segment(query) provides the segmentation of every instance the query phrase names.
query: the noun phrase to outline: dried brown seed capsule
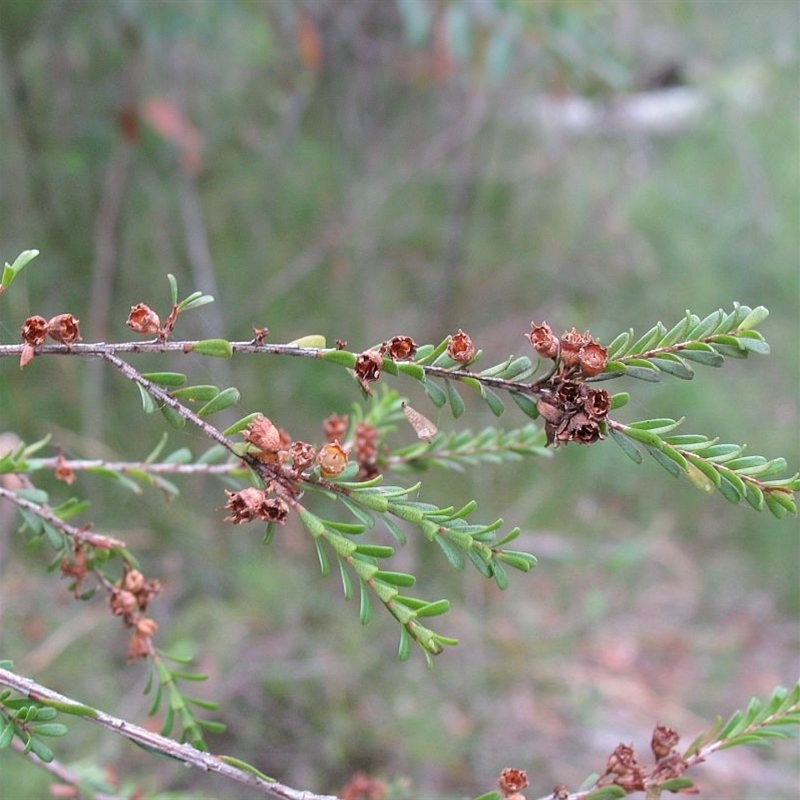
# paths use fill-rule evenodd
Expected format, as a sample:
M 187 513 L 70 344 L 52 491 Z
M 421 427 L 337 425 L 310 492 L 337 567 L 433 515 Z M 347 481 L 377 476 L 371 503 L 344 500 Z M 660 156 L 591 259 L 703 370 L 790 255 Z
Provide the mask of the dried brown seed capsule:
M 143 573 L 136 569 L 131 569 L 123 576 L 122 583 L 122 588 L 134 594 L 138 594 L 144 586 L 145 580 Z
M 554 787 L 552 796 L 550 800 L 569 800 L 569 788 L 565 785 L 561 784 Z
M 66 345 L 82 340 L 79 333 L 79 321 L 72 314 L 64 313 L 52 317 L 47 323 L 47 333 L 53 339 Z
M 600 420 L 607 417 L 610 407 L 610 397 L 608 393 L 605 389 L 589 389 L 586 394 L 583 400 L 583 406 L 588 415 L 594 419 Z
M 549 325 L 543 321 L 541 325 L 536 325 L 534 321 L 531 322 L 531 332 L 525 335 L 539 355 L 546 358 L 553 359 L 557 358 L 559 351 L 559 340 L 553 333 Z
M 130 660 L 148 657 L 151 651 L 152 646 L 149 637 L 135 631 L 132 635 L 129 641 L 127 651 L 127 658 Z
M 336 440 L 340 441 L 344 441 L 349 427 L 349 417 L 345 415 L 332 414 L 323 421 L 323 433 L 326 441 L 331 442 Z
M 43 343 L 47 333 L 47 322 L 43 317 L 36 315 L 26 319 L 20 330 L 20 335 L 25 343 L 35 346 Z
M 149 601 L 162 592 L 162 584 L 156 579 L 146 580 L 142 587 L 137 593 L 137 600 L 139 608 L 143 611 L 146 610 Z
M 460 329 L 457 333 L 451 336 L 450 340 L 447 347 L 447 355 L 453 360 L 462 364 L 467 364 L 474 358 L 476 351 L 475 346 L 470 336 Z
M 136 630 L 143 636 L 150 637 L 154 634 L 158 627 L 155 621 L 149 618 L 143 618 L 136 623 Z
M 281 498 L 273 497 L 265 500 L 262 504 L 259 510 L 259 518 L 269 522 L 274 522 L 284 524 L 288 516 L 288 506 Z
M 605 774 L 614 774 L 618 776 L 628 775 L 639 767 L 634 748 L 631 746 L 620 743 L 609 757 L 607 763 Z
M 265 491 L 254 487 L 247 487 L 236 492 L 226 490 L 229 500 L 223 507 L 232 513 L 227 517 L 223 521 L 235 524 L 243 524 L 259 517 L 261 507 L 265 500 Z
M 381 355 L 375 351 L 365 351 L 357 356 L 356 363 L 354 368 L 356 376 L 362 383 L 362 384 L 375 381 L 380 378 L 383 361 Z
M 138 605 L 136 596 L 132 592 L 121 589 L 115 589 L 112 593 L 110 600 L 110 606 L 113 614 L 117 616 L 126 616 L 132 613 L 136 609 Z
M 512 795 L 528 787 L 529 781 L 526 773 L 524 770 L 513 768 L 504 768 L 501 773 L 498 782 L 499 787 L 504 796 Z
M 278 428 L 266 417 L 261 415 L 247 425 L 244 434 L 244 439 L 256 448 L 256 457 L 265 462 L 281 462 L 285 459 L 284 438 Z
M 296 441 L 289 446 L 288 451 L 291 458 L 294 471 L 299 474 L 310 467 L 315 463 L 316 455 L 316 450 L 312 445 L 301 441 Z
M 400 361 L 413 359 L 417 350 L 417 346 L 411 337 L 405 336 L 394 336 L 388 341 L 383 343 L 381 347 L 381 353 L 387 356 L 394 361 Z
M 598 423 L 583 412 L 578 411 L 569 420 L 566 430 L 567 435 L 566 439 L 572 441 L 576 441 L 583 444 L 592 444 L 601 438 L 601 431 Z
M 658 725 L 654 730 L 651 741 L 651 748 L 657 760 L 659 760 L 669 755 L 678 743 L 680 736 L 674 729 L 666 726 Z
M 578 354 L 578 361 L 581 371 L 584 376 L 589 377 L 602 373 L 606 367 L 608 361 L 607 350 L 595 341 L 590 341 L 582 347 Z
M 565 332 L 562 336 L 560 341 L 562 362 L 566 368 L 575 366 L 579 361 L 579 354 L 581 349 L 592 340 L 588 332 L 580 335 L 574 327 L 569 331 Z
M 143 303 L 139 303 L 132 306 L 126 323 L 129 328 L 136 333 L 147 335 L 158 333 L 161 327 L 160 318 L 150 307 Z
M 334 477 L 342 473 L 347 465 L 348 458 L 348 454 L 346 450 L 342 448 L 338 441 L 334 441 L 323 446 L 319 451 L 317 455 L 317 462 L 324 477 Z

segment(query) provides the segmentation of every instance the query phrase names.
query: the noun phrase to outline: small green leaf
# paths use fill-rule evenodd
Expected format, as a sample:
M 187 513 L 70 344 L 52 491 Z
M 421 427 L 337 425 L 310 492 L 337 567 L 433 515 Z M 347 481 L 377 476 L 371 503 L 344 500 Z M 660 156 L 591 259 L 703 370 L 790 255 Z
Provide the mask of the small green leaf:
M 398 659 L 401 661 L 405 661 L 409 658 L 411 650 L 411 638 L 405 626 L 400 628 L 400 639 L 398 649 Z
M 345 350 L 329 349 L 320 353 L 319 357 L 328 362 L 352 369 L 356 366 L 357 355 Z
M 627 793 L 625 789 L 617 785 L 609 785 L 590 792 L 582 797 L 582 800 L 617 800 L 626 796 Z
M 289 342 L 289 346 L 293 346 L 310 349 L 316 349 L 321 350 L 325 349 L 327 345 L 325 335 L 313 334 L 304 336 Z
M 217 395 L 203 406 L 197 413 L 199 417 L 208 416 L 228 408 L 240 401 L 240 392 L 234 387 L 228 387 Z
M 0 732 L 0 750 L 7 748 L 10 745 L 14 735 L 15 727 L 13 720 L 9 719 L 6 724 Z
M 179 387 L 183 385 L 187 380 L 187 376 L 183 373 L 171 372 L 153 372 L 151 373 L 143 373 L 142 377 L 160 386 L 168 388 Z
M 501 398 L 492 390 L 484 386 L 482 394 L 487 404 L 494 415 L 500 417 L 504 413 L 505 407 Z
M 650 362 L 657 366 L 661 371 L 681 379 L 690 380 L 694 377 L 694 371 L 687 363 L 677 356 L 671 353 L 664 353 L 650 358 Z
M 184 300 L 179 305 L 179 310 L 183 312 L 189 310 L 203 306 L 214 302 L 214 297 L 210 295 L 205 295 L 199 292 L 195 292 Z
M 768 309 L 763 306 L 758 306 L 752 310 L 738 326 L 738 330 L 742 331 L 754 329 L 760 325 L 769 315 Z
M 642 464 L 642 455 L 639 449 L 630 438 L 620 431 L 615 428 L 609 428 L 612 439 L 618 444 L 625 454 L 638 464 Z
M 628 376 L 638 379 L 652 382 L 656 382 L 660 381 L 660 373 L 657 367 L 652 364 L 648 360 L 635 358 L 625 362 L 624 367 L 624 373 Z
M 341 559 L 339 559 L 339 566 L 344 598 L 347 600 L 351 599 L 353 595 L 352 581 L 349 573 L 347 570 L 345 562 Z
M 188 346 L 187 350 L 203 355 L 222 358 L 230 358 L 234 352 L 231 343 L 227 340 L 219 338 L 198 341 Z
M 441 599 L 441 600 L 430 602 L 417 609 L 416 613 L 418 617 L 429 617 L 441 615 L 447 612 L 450 607 L 450 602 L 446 599 Z
M 538 419 L 539 414 L 536 403 L 532 398 L 527 395 L 520 392 L 511 391 L 510 395 L 512 399 L 524 414 L 525 414 L 532 419 Z
M 44 762 L 47 763 L 52 762 L 54 758 L 54 753 L 48 746 L 34 735 L 29 739 L 30 750 Z
M 362 555 L 372 558 L 381 559 L 390 558 L 395 552 L 392 546 L 372 544 L 357 544 L 354 551 Z
M 702 364 L 706 366 L 719 367 L 723 365 L 724 359 L 712 346 L 702 342 L 689 342 L 681 351 L 683 358 Z
M 401 587 L 409 587 L 415 585 L 417 579 L 412 575 L 407 573 L 381 570 L 376 572 L 374 577 L 387 583 Z
M 208 402 L 218 395 L 220 391 L 218 387 L 211 385 L 197 385 L 176 389 L 170 393 L 176 399 L 182 402 Z
M 628 347 L 633 338 L 633 331 L 631 330 L 620 334 L 614 339 L 609 344 L 607 348 L 608 360 L 611 361 L 622 356 L 628 351 Z
M 177 282 L 174 275 L 168 272 L 167 278 L 170 288 L 171 302 L 172 306 L 176 306 L 178 303 L 178 291 Z
M 443 407 L 447 400 L 447 396 L 443 390 L 436 384 L 428 378 L 424 378 L 422 381 L 423 388 L 436 407 Z
M 701 491 L 706 494 L 712 494 L 721 481 L 719 475 L 712 465 L 705 461 L 691 454 L 687 454 L 687 465 L 686 474 L 694 485 Z
M 630 394 L 626 392 L 620 392 L 611 396 L 610 401 L 610 410 L 615 410 L 623 407 L 628 404 L 630 398 Z
M 153 413 L 157 407 L 151 395 L 146 391 L 142 385 L 137 383 L 137 388 L 139 391 L 142 402 L 144 412 L 147 414 Z
M 659 785 L 659 789 L 662 791 L 678 792 L 682 790 L 692 788 L 694 785 L 693 779 L 686 777 L 675 777 L 677 778 L 672 778 L 665 781 Z
M 770 347 L 762 335 L 756 331 L 750 330 L 742 330 L 738 337 L 739 342 L 742 347 L 751 352 L 762 355 L 769 355 L 770 351 Z
M 400 362 L 396 364 L 398 371 L 416 380 L 421 381 L 425 376 L 425 372 L 423 368 L 416 363 Z
M 66 735 L 68 731 L 68 729 L 66 725 L 59 723 L 51 723 L 49 722 L 44 724 L 37 724 L 33 730 L 36 736 L 60 737 Z M 51 710 L 55 712 L 55 708 Z
M 453 385 L 451 381 L 445 379 L 444 383 L 448 401 L 454 418 L 459 418 L 465 412 L 465 405 L 463 400 L 457 390 Z
M 166 404 L 159 405 L 159 409 L 167 422 L 172 427 L 179 430 L 185 426 L 186 420 L 177 410 Z
M 371 601 L 367 585 L 363 579 L 359 578 L 360 594 L 360 599 L 359 618 L 362 625 L 367 625 L 371 621 L 372 613 L 372 608 Z
M 243 430 L 252 422 L 263 415 L 259 412 L 254 412 L 242 418 L 223 431 L 223 435 L 227 437 L 231 436 Z

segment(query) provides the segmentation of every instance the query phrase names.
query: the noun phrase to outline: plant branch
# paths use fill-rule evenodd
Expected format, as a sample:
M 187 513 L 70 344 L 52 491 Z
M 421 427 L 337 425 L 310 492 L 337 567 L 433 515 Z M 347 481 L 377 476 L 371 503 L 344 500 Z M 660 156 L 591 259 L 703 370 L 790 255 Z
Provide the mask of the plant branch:
M 321 795 L 307 791 L 294 789 L 271 779 L 249 765 L 223 755 L 215 755 L 199 750 L 188 744 L 183 744 L 78 702 L 6 669 L 0 668 L 0 683 L 25 697 L 65 713 L 81 716 L 114 733 L 125 737 L 143 748 L 177 760 L 189 766 L 205 771 L 216 773 L 224 777 L 254 788 L 268 795 L 285 800 L 338 800 L 334 795 Z

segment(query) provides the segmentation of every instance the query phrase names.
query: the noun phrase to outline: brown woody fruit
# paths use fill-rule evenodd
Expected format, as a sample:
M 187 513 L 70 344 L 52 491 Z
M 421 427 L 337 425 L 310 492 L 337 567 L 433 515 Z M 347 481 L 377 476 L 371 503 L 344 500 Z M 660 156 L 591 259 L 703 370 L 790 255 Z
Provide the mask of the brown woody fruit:
M 405 336 L 395 336 L 381 345 L 381 354 L 388 356 L 392 361 L 400 361 L 413 359 L 417 350 L 417 346 L 411 337 Z
M 517 793 L 529 786 L 529 782 L 527 774 L 524 770 L 513 768 L 505 768 L 502 771 L 498 780 L 498 784 L 501 792 L 505 798 L 523 797 Z
M 544 320 L 540 326 L 531 321 L 531 332 L 526 335 L 533 347 L 540 356 L 551 359 L 556 359 L 558 355 L 560 347 L 558 338 L 553 333 L 549 325 Z
M 317 462 L 320 467 L 321 475 L 328 478 L 335 477 L 343 472 L 348 463 L 348 452 L 340 445 L 338 441 L 334 441 L 321 447 L 317 455 Z
M 79 332 L 79 321 L 72 314 L 64 313 L 52 317 L 47 323 L 47 333 L 53 339 L 68 346 L 73 343 L 81 340 Z
M 603 372 L 606 367 L 608 360 L 607 350 L 594 340 L 591 340 L 581 348 L 578 354 L 578 361 L 582 374 L 587 377 L 595 376 Z
M 131 308 L 126 324 L 133 332 L 145 335 L 160 333 L 161 325 L 160 318 L 150 307 L 143 303 L 139 303 L 131 307 Z
M 26 319 L 20 330 L 20 335 L 25 343 L 35 346 L 42 344 L 44 342 L 47 332 L 47 321 L 41 316 L 35 315 Z
M 562 336 L 560 341 L 561 353 L 561 359 L 564 366 L 568 368 L 575 366 L 579 363 L 579 355 L 582 348 L 591 341 L 591 337 L 588 332 L 581 334 L 573 327 L 570 331 L 566 331 Z
M 457 333 L 452 335 L 448 344 L 446 352 L 451 359 L 461 364 L 467 364 L 475 357 L 476 350 L 475 346 L 470 336 L 460 329 Z

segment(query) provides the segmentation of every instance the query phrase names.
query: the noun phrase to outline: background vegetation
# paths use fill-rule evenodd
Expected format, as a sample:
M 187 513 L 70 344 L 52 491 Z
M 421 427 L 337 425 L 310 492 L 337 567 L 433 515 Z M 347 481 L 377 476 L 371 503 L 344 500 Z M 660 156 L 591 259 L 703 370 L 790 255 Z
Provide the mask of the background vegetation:
M 631 420 L 693 409 L 684 428 L 752 444 L 753 451 L 799 463 L 800 199 L 797 108 L 800 97 L 800 16 L 796 2 L 493 0 L 237 0 L 66 2 L 62 0 L 6 0 L 0 7 L 0 239 L 4 260 L 35 246 L 43 254 L 2 302 L 1 341 L 17 342 L 19 325 L 29 314 L 75 313 L 86 341 L 123 339 L 129 306 L 141 300 L 167 313 L 167 271 L 218 302 L 186 317 L 183 335 L 250 338 L 252 325 L 268 326 L 278 342 L 317 332 L 362 348 L 401 332 L 432 342 L 462 326 L 493 359 L 524 350 L 530 319 L 590 331 L 605 343 L 623 328 L 674 322 L 688 306 L 701 315 L 735 300 L 767 306 L 773 356 L 649 388 Z M 748 698 L 794 682 L 798 671 L 798 526 L 705 498 L 686 482 L 669 482 L 654 463 L 635 468 L 615 446 L 607 444 L 465 475 L 441 474 L 428 488 L 453 502 L 477 496 L 482 508 L 524 528 L 524 547 L 540 556 L 540 567 L 502 594 L 467 575 L 452 575 L 439 556 L 410 548 L 411 568 L 456 601 L 448 631 L 463 642 L 428 671 L 422 659 L 396 663 L 394 627 L 376 621 L 365 631 L 333 581 L 320 580 L 310 544 L 290 532 L 268 552 L 250 531 L 221 526 L 221 487 L 186 482 L 184 498 L 169 505 L 156 492 L 136 497 L 81 478 L 94 509 L 168 586 L 154 610 L 170 640 L 196 650 L 209 697 L 223 701 L 230 729 L 213 749 L 237 754 L 291 785 L 336 789 L 358 768 L 409 782 L 436 797 L 479 793 L 507 763 L 528 768 L 535 786 L 576 785 L 621 741 L 645 744 L 656 720 L 692 735 Z M 0 539 L 0 632 L 20 672 L 123 717 L 144 719 L 143 671 L 124 664 L 125 636 L 96 603 L 76 611 L 70 596 L 31 578 L 48 557 L 26 549 L 7 514 Z M 162 433 L 159 419 L 142 418 L 137 394 L 99 365 L 66 361 L 0 366 L 0 427 L 33 441 L 46 425 L 69 455 L 145 457 Z M 360 400 L 356 385 L 323 366 L 262 358 L 191 367 L 243 392 L 243 412 L 260 409 L 299 438 L 318 439 L 321 419 Z M 773 752 L 720 755 L 698 775 L 708 798 L 793 798 L 799 766 L 796 750 L 784 744 Z M 149 787 L 206 788 L 205 780 L 85 729 L 99 759 Z M 42 796 L 48 778 L 28 767 L 0 770 L 0 791 L 11 797 Z M 648 91 L 656 105 L 656 123 L 637 121 L 626 104 Z M 695 110 L 665 126 L 669 104 L 683 99 Z M 492 424 L 477 403 L 464 417 L 471 428 Z M 170 434 L 175 445 L 199 446 L 191 432 Z

